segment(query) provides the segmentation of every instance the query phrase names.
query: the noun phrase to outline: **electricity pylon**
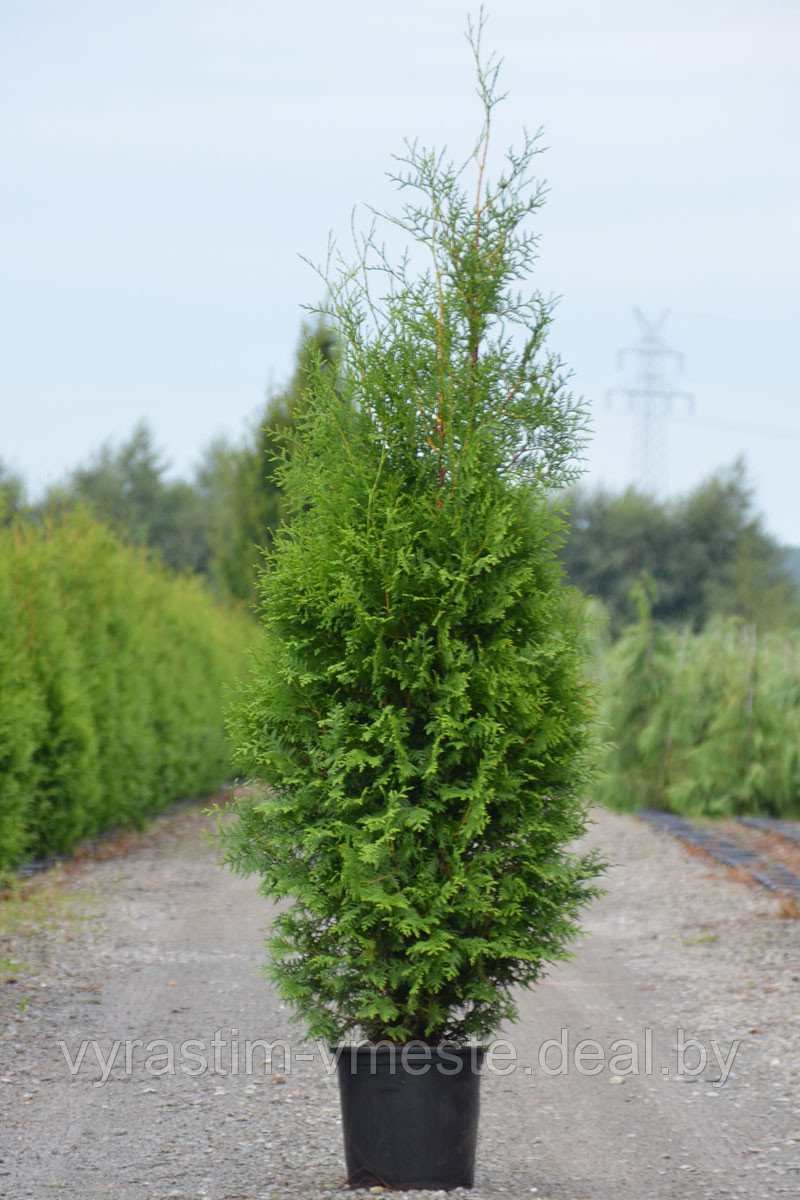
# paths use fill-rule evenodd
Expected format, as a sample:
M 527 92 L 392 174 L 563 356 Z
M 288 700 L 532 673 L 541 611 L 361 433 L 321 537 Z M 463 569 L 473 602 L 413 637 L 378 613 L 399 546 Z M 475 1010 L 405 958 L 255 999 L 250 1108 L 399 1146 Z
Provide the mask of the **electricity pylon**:
M 618 395 L 626 397 L 630 408 L 637 418 L 634 448 L 635 457 L 634 472 L 637 484 L 644 491 L 656 496 L 666 494 L 668 479 L 666 420 L 676 400 L 684 400 L 690 412 L 693 405 L 693 396 L 688 392 L 670 387 L 667 378 L 667 364 L 671 361 L 679 371 L 683 369 L 684 355 L 668 346 L 661 332 L 668 316 L 667 310 L 654 322 L 649 321 L 638 307 L 633 312 L 642 330 L 641 339 L 637 345 L 621 349 L 618 353 L 618 367 L 622 368 L 631 355 L 640 362 L 635 386 L 609 390 L 609 400 Z

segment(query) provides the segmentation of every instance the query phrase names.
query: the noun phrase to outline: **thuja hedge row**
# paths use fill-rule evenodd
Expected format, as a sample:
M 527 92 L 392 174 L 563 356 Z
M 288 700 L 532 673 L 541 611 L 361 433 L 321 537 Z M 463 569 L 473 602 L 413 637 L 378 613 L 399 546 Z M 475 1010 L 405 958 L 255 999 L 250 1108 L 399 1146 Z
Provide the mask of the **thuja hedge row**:
M 628 810 L 643 807 L 664 808 L 690 816 L 724 816 L 755 814 L 800 819 L 800 631 L 757 633 L 753 626 L 737 621 L 721 622 L 699 634 L 668 629 L 643 613 L 641 621 L 598 658 L 603 679 L 605 733 L 611 743 L 607 757 L 603 798 L 609 806 Z
M 30 857 L 69 851 L 77 842 L 112 826 L 137 823 L 179 798 L 213 789 L 230 773 L 222 714 L 224 685 L 242 671 L 244 649 L 252 642 L 254 623 L 244 613 L 222 607 L 196 578 L 176 577 L 86 515 L 79 513 L 43 529 L 18 525 L 0 532 L 0 873 Z

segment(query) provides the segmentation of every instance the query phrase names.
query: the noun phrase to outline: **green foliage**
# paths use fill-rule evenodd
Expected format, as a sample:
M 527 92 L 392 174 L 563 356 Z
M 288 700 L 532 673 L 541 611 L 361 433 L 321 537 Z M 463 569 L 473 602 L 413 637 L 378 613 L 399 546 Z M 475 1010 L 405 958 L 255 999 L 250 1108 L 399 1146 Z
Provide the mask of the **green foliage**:
M 286 388 L 270 398 L 254 433 L 240 448 L 231 451 L 220 479 L 213 537 L 213 574 L 224 592 L 245 602 L 257 599 L 257 579 L 261 555 L 260 548 L 270 545 L 275 532 L 285 518 L 282 484 L 279 477 L 279 458 L 302 412 L 311 380 L 312 364 L 318 356 L 326 369 L 333 367 L 336 357 L 336 339 L 328 324 L 321 318 L 313 326 L 303 325 L 293 377 Z
M 602 664 L 604 706 L 603 715 L 610 726 L 610 735 L 614 741 L 604 785 L 603 798 L 613 806 L 627 810 L 658 805 L 666 762 L 666 752 L 645 760 L 640 744 L 656 710 L 669 706 L 670 682 L 673 668 L 674 640 L 666 630 L 652 619 L 648 589 L 650 581 L 644 578 L 635 584 L 634 597 L 641 615 L 638 624 L 628 631 L 612 650 L 607 646 Z
M 0 461 L 0 528 L 21 514 L 37 522 L 84 507 L 126 540 L 153 551 L 175 572 L 187 571 L 207 577 L 222 595 L 248 603 L 254 602 L 261 547 L 268 544 L 285 515 L 277 467 L 279 450 L 294 426 L 308 388 L 312 358 L 318 355 L 331 367 L 336 357 L 336 339 L 329 325 L 322 319 L 304 327 L 294 372 L 286 388 L 270 398 L 256 429 L 237 447 L 220 437 L 207 446 L 190 479 L 168 479 L 166 462 L 143 421 L 121 445 L 104 444 L 86 464 L 71 470 L 60 485 L 51 488 L 38 503 L 27 506 L 23 481 Z
M 252 642 L 252 623 L 240 612 L 218 606 L 198 579 L 175 577 L 79 510 L 68 517 L 42 526 L 18 523 L 0 534 L 0 870 L 5 871 L 26 857 L 70 850 L 78 840 L 112 826 L 137 822 L 180 797 L 210 790 L 230 772 L 221 713 L 223 683 L 233 680 L 244 648 Z
M 783 561 L 784 568 L 788 572 L 798 585 L 800 585 L 800 547 L 786 547 L 783 552 L 784 556 Z
M 800 633 L 771 631 L 757 636 L 754 625 L 734 619 L 719 619 L 700 634 L 673 630 L 653 619 L 648 606 L 643 604 L 639 622 L 604 654 L 604 718 L 612 744 L 608 754 L 601 798 L 610 806 L 627 810 L 645 806 L 670 809 L 690 816 L 725 816 L 754 812 L 781 817 L 800 814 Z
M 31 781 L 35 777 L 34 756 L 48 722 L 48 714 L 43 693 L 35 677 L 35 645 L 30 627 L 30 617 L 19 601 L 8 562 L 10 533 L 3 531 L 0 535 L 3 553 L 0 563 L 0 870 L 23 857 L 27 843 L 27 815 Z
M 231 717 L 240 765 L 262 783 L 221 833 L 229 866 L 261 875 L 264 894 L 289 900 L 272 928 L 270 974 L 313 1036 L 335 1039 L 359 1028 L 371 1039 L 458 1039 L 484 1035 L 515 1013 L 512 988 L 537 981 L 546 962 L 567 956 L 581 906 L 595 893 L 596 860 L 568 848 L 584 828 L 583 794 L 589 761 L 591 693 L 584 676 L 584 632 L 580 597 L 564 583 L 556 552 L 563 525 L 547 494 L 573 477 L 585 413 L 569 393 L 561 362 L 543 349 L 552 306 L 527 286 L 536 242 L 525 221 L 542 203 L 542 188 L 531 179 L 535 141 L 508 153 L 500 181 L 490 184 L 485 171 L 490 119 L 496 102 L 496 66 L 478 65 L 486 122 L 473 158 L 462 168 L 409 144 L 397 183 L 411 198 L 392 221 L 409 242 L 409 253 L 393 266 L 371 232 L 359 241 L 358 264 L 329 263 L 330 301 L 322 314 L 339 333 L 341 350 L 334 368 L 312 347 L 308 398 L 280 476 L 290 520 L 276 535 L 259 582 L 266 639 Z M 463 176 L 473 162 L 478 180 L 470 197 Z
M 743 464 L 738 461 L 732 468 L 717 473 L 683 498 L 666 504 L 631 489 L 617 496 L 601 489 L 592 493 L 577 491 L 569 496 L 570 530 L 563 556 L 569 579 L 584 592 L 599 597 L 609 610 L 613 629 L 618 633 L 634 617 L 630 588 L 643 571 L 655 582 L 654 617 L 672 624 L 688 624 L 699 630 L 716 614 L 739 616 L 767 628 L 794 623 L 800 615 L 797 584 L 785 566 L 785 553 L 764 530 L 760 517 L 754 514 L 752 492 L 747 485 Z
M 11 519 L 25 508 L 25 487 L 21 477 L 0 460 L 0 527 L 9 523 Z
M 157 552 L 168 566 L 177 571 L 185 570 L 210 575 L 211 538 L 219 482 L 225 469 L 225 447 L 218 442 L 209 447 L 193 482 L 166 479 L 167 465 L 154 443 L 152 434 L 146 424 L 139 423 L 130 438 L 116 449 L 110 445 L 103 446 L 86 466 L 75 468 L 58 488 L 52 488 L 39 508 L 42 513 L 86 507 L 123 537 Z

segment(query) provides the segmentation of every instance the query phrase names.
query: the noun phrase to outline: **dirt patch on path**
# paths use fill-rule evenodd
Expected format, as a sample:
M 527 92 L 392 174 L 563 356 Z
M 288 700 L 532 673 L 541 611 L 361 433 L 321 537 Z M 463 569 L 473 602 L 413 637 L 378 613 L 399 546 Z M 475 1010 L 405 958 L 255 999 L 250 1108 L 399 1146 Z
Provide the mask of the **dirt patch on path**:
M 125 854 L 75 863 L 50 890 L 59 895 L 50 924 L 19 922 L 0 947 L 0 1197 L 205 1197 L 221 1200 L 353 1195 L 341 1190 L 343 1166 L 336 1080 L 300 1037 L 258 970 L 270 910 L 252 882 L 219 871 L 201 838 L 202 814 L 186 809 L 125 846 Z M 599 812 L 589 839 L 617 864 L 608 874 L 608 894 L 592 908 L 576 958 L 521 998 L 520 1020 L 503 1034 L 512 1045 L 485 1080 L 475 1200 L 502 1195 L 598 1200 L 680 1197 L 797 1197 L 800 1185 L 800 922 L 778 919 L 770 895 L 739 883 L 636 820 Z M 679 1076 L 675 1048 L 680 1033 L 697 1041 L 685 1064 L 693 1072 L 702 1049 L 708 1058 L 703 1070 Z M 287 1043 L 296 1053 L 267 1073 L 258 1041 Z M 575 1050 L 581 1039 L 593 1039 L 601 1050 L 580 1059 L 591 1075 L 575 1068 Z M 724 1086 L 714 1044 L 726 1063 L 735 1040 L 741 1042 Z M 87 1045 L 80 1067 L 71 1075 L 65 1056 L 78 1054 Z M 244 1062 L 250 1041 L 253 1071 Z

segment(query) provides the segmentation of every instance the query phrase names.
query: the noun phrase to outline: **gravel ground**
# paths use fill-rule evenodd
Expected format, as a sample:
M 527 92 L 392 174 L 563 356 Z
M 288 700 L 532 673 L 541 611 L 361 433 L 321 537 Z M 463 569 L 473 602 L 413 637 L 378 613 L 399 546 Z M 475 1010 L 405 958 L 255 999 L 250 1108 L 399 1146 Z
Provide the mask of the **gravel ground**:
M 121 838 L 94 857 L 38 878 L 18 926 L 0 936 L 0 1197 L 171 1197 L 256 1200 L 363 1195 L 345 1190 L 337 1085 L 316 1052 L 304 1045 L 258 970 L 269 909 L 253 883 L 218 871 L 199 834 L 205 820 L 195 809 L 158 821 L 150 834 Z M 520 996 L 520 1018 L 503 1036 L 512 1044 L 517 1061 L 499 1057 L 484 1078 L 476 1186 L 470 1197 L 531 1196 L 568 1200 L 647 1200 L 671 1197 L 799 1197 L 800 1180 L 800 925 L 788 907 L 634 819 L 598 812 L 589 840 L 616 864 L 607 875 L 608 894 L 593 906 L 574 960 L 553 970 L 537 989 Z M 236 1040 L 242 1060 L 247 1039 L 285 1040 L 294 1050 L 267 1074 L 257 1053 L 254 1072 L 231 1071 L 231 1045 Z M 685 1064 L 692 1072 L 702 1052 L 709 1060 L 697 1073 L 678 1072 L 676 1045 L 679 1037 L 698 1039 Z M 599 1073 L 585 1074 L 574 1067 L 575 1044 L 583 1037 L 597 1040 L 599 1052 L 582 1061 Z M 63 1051 L 74 1057 L 85 1039 L 96 1039 L 108 1076 L 91 1045 L 72 1076 Z M 212 1057 L 216 1032 L 219 1060 L 206 1071 L 192 1053 Z

